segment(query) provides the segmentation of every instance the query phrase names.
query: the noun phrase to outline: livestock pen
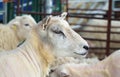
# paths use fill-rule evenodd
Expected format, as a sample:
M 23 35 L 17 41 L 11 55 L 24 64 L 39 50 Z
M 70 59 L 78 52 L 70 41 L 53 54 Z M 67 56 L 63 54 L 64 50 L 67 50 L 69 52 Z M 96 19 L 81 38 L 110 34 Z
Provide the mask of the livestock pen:
M 120 29 L 120 25 L 118 24 L 114 26 L 114 23 L 112 22 L 119 22 L 120 18 L 120 10 L 118 8 L 120 8 L 118 3 L 118 5 L 117 5 L 115 0 L 91 0 L 93 1 L 87 0 L 81 0 L 81 3 L 85 4 L 81 6 L 85 6 L 81 8 L 77 7 L 76 9 L 74 6 L 74 8 L 70 6 L 70 1 L 72 6 L 73 1 L 74 3 L 75 1 L 69 0 L 66 0 L 66 6 L 68 14 L 69 12 L 68 20 L 70 20 L 70 18 L 74 18 L 72 19 L 74 20 L 70 21 L 72 26 L 73 25 L 81 25 L 81 28 L 77 28 L 74 30 L 80 33 L 80 34 L 84 34 L 84 38 L 87 40 L 91 41 L 90 43 L 96 43 L 93 41 L 100 42 L 104 42 L 104 46 L 102 48 L 99 44 L 99 47 L 95 44 L 96 45 L 92 47 L 91 45 L 90 50 L 90 51 L 95 53 L 99 55 L 105 54 L 108 55 L 114 50 L 116 50 L 120 48 L 120 42 L 119 38 L 120 30 L 117 31 L 117 29 Z M 118 40 L 113 40 L 111 36 L 114 34 L 116 34 L 118 36 Z M 77 24 L 71 21 L 75 20 L 76 19 L 80 19 L 78 23 Z M 98 23 L 94 24 L 96 21 L 92 21 L 93 19 L 96 20 L 98 20 Z M 86 30 L 84 30 L 84 27 L 90 27 Z M 106 22 L 106 23 L 101 25 L 101 23 L 105 23 L 103 21 L 107 21 Z M 107 30 L 101 31 L 101 28 Z M 117 46 L 112 46 L 113 44 L 111 43 L 114 43 L 114 45 L 119 45 Z M 95 37 L 92 35 L 96 35 L 94 34 L 96 33 L 97 36 Z M 102 37 L 107 37 L 103 39 L 100 38 Z M 106 56 L 102 56 L 101 59 L 102 59 Z M 95 32 L 96 26 L 98 28 Z M 77 4 L 77 2 L 79 3 L 79 1 L 77 1 L 76 2 L 76 6 Z M 100 33 L 103 36 L 99 36 Z M 88 34 L 88 38 L 87 35 L 85 35 L 86 34 Z M 93 28 L 94 28 L 95 28 L 94 31 Z M 104 52 L 101 51 L 105 50 L 104 51 Z M 79 23 L 82 22 L 81 24 Z M 92 27 L 92 30 L 89 29 L 91 29 Z M 114 29 L 116 30 L 111 30 Z M 118 0 L 117 2 L 119 2 Z M 89 6 L 88 4 L 89 2 Z M 117 14 L 117 18 L 116 16 Z M 102 21 L 100 20 L 104 20 Z M 114 35 L 113 37 L 115 37 Z M 99 38 L 97 38 L 98 36 Z M 116 9 L 117 8 L 117 11 Z M 90 24 L 91 23 L 93 24 Z
M 111 39 L 111 35 L 117 35 L 119 38 L 120 32 L 120 24 L 119 26 L 120 16 L 120 8 L 119 1 L 117 0 L 27 0 L 26 3 L 26 9 L 22 9 L 24 8 L 24 5 L 22 5 L 24 0 L 15 0 L 14 3 L 16 4 L 15 9 L 16 7 L 15 11 L 16 15 L 27 14 L 31 14 L 36 20 L 37 21 L 41 20 L 44 17 L 48 15 L 57 15 L 64 11 L 68 12 L 67 21 L 73 26 L 78 28 L 74 28 L 74 30 L 81 34 L 86 34 L 91 35 L 91 36 L 87 37 L 87 35 L 83 35 L 83 36 L 90 44 L 90 45 L 94 44 L 93 45 L 92 47 L 91 45 L 89 51 L 94 51 L 95 54 L 100 55 L 104 55 L 104 54 L 108 55 L 112 53 L 112 51 L 119 49 L 120 49 L 120 40 L 113 40 Z M 100 34 L 104 36 L 105 37 L 104 39 L 98 38 L 100 36 L 98 36 L 94 38 L 93 39 L 92 35 L 95 35 L 93 34 Z M 104 44 L 104 46 L 98 46 L 93 42 L 103 42 Z M 93 30 L 91 29 L 90 31 L 90 28 L 99 28 L 100 30 Z M 114 26 L 113 25 L 113 21 L 117 22 L 119 23 Z M 94 24 L 93 20 L 98 20 L 97 24 Z M 84 30 L 84 27 L 90 27 L 86 30 Z M 104 25 L 99 23 L 103 23 L 104 21 L 106 22 Z M 26 10 L 27 8 L 31 8 L 30 10 Z M 101 59 L 105 58 L 103 57 L 105 56 L 101 57 L 99 58 Z M 114 45 L 111 43 L 114 43 L 115 46 L 111 46 Z M 106 30 L 102 30 L 100 29 L 104 29 Z M 28 3 L 31 2 L 30 4 Z M 105 52 L 100 52 L 103 51 Z M 50 4 L 47 4 L 48 3 Z M 117 29 L 119 30 L 116 30 Z M 95 52 L 96 51 L 98 52 Z

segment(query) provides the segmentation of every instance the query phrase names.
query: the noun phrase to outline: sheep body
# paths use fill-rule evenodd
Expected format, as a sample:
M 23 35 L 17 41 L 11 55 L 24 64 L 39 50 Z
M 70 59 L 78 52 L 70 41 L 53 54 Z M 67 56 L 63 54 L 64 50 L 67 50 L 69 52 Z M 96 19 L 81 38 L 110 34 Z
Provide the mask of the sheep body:
M 78 64 L 82 63 L 91 64 L 95 64 L 100 61 L 99 60 L 97 57 L 91 58 L 87 58 L 81 57 L 81 58 L 67 57 L 58 57 L 58 59 L 57 57 L 52 65 L 51 69 L 53 70 L 60 66 L 61 65 L 68 63 L 73 63 Z
M 37 25 L 36 24 L 35 20 L 29 15 L 24 15 L 22 16 L 18 16 L 12 20 L 7 24 L 6 25 L 2 24 L 0 26 L 0 51 L 6 51 L 11 50 L 17 47 L 18 44 L 23 40 L 25 40 L 28 33 L 30 29 L 30 27 Z M 28 24 L 28 26 L 25 26 L 25 24 Z
M 117 60 L 120 58 L 119 54 L 120 56 L 120 50 L 119 50 L 117 51 L 116 51 L 107 58 L 105 59 L 104 60 L 92 65 L 80 64 L 71 64 L 73 63 L 69 64 L 71 63 L 61 65 L 61 66 L 56 69 L 55 70 L 54 72 L 50 74 L 50 77 L 67 77 L 65 76 L 70 77 L 119 77 L 120 75 L 120 61 Z
M 0 40 L 0 51 L 6 50 L 10 50 L 15 48 L 17 45 L 19 41 L 15 34 L 14 35 L 14 31 L 9 27 L 11 26 L 0 26 L 0 37 L 1 35 Z
M 19 47 L 11 51 L 7 52 L 1 52 L 0 55 L 0 68 L 1 66 L 0 73 L 0 77 L 46 77 L 47 73 L 48 73 L 50 64 L 54 61 L 54 57 L 50 51 L 49 53 L 50 49 L 45 48 L 43 43 L 38 39 L 38 36 L 35 31 L 33 31 L 29 34 L 31 34 L 29 38 L 26 40 L 24 44 L 23 44 Z
M 59 16 L 49 16 L 38 23 L 37 26 L 34 27 L 30 29 L 29 35 L 24 43 L 17 48 L 11 51 L 7 52 L 1 52 L 0 55 L 0 68 L 1 66 L 0 73 L 0 77 L 45 77 L 48 73 L 50 69 L 49 68 L 49 67 L 54 60 L 54 56 L 57 57 L 77 57 L 75 56 L 80 57 L 80 55 L 82 55 L 86 54 L 87 50 L 87 49 L 84 48 L 84 46 L 88 46 L 87 42 L 75 32 L 71 29 L 67 21 L 63 20 L 66 16 L 66 14 L 63 14 Z M 60 46 L 64 44 L 64 46 Z M 11 69 L 11 71 L 8 70 Z M 62 54 L 65 53 L 64 55 Z

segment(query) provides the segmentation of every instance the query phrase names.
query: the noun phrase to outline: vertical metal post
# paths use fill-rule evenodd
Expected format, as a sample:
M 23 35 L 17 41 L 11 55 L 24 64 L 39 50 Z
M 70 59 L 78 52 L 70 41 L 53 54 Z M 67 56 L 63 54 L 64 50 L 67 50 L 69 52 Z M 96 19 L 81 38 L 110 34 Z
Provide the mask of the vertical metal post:
M 17 5 L 16 14 L 17 16 L 20 15 L 20 0 L 17 0 Z
M 66 0 L 66 11 L 68 14 L 69 3 L 68 5 L 68 0 Z M 68 22 L 68 15 L 66 19 Z
M 8 19 L 6 18 L 8 18 L 7 15 L 7 3 L 4 3 L 4 19 L 3 17 L 4 21 L 2 21 L 6 24 Z
M 111 26 L 111 20 L 112 8 L 112 0 L 109 0 L 109 4 L 108 15 L 108 20 L 107 31 L 107 35 L 106 48 L 106 55 L 108 56 L 110 53 L 110 38 Z

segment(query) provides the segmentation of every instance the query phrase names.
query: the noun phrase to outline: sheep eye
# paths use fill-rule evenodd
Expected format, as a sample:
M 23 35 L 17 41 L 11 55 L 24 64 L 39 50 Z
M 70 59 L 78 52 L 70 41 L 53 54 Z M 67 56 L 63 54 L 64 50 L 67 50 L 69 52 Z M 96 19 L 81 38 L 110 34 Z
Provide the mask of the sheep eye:
M 55 32 L 53 33 L 64 35 L 65 37 L 65 34 L 61 31 L 56 30 L 52 32 Z
M 54 34 L 61 35 L 64 37 L 65 37 L 65 35 L 63 31 L 58 27 L 54 26 L 56 27 L 52 27 L 51 30 Z
M 29 24 L 25 24 L 25 26 L 29 26 Z
M 59 34 L 63 34 L 63 32 L 62 31 L 58 31 L 57 30 L 53 31 L 54 33 Z

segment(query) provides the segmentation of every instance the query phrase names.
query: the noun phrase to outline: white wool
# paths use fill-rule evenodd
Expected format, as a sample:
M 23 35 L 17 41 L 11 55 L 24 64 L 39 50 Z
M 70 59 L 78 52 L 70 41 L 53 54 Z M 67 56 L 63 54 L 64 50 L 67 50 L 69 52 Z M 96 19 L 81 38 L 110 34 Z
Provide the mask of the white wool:
M 120 61 L 118 59 L 120 58 L 119 54 L 120 56 L 120 50 L 116 51 L 107 58 L 105 59 L 104 60 L 92 65 L 87 65 L 83 63 L 81 64 L 76 64 L 70 63 L 64 64 L 58 67 L 52 72 L 50 73 L 50 77 L 119 77 L 120 75 Z M 117 64 L 116 62 L 117 60 Z
M 36 26 L 36 23 L 34 19 L 29 15 L 24 15 L 22 16 L 18 16 L 16 17 L 7 24 L 6 25 L 2 24 L 0 26 L 0 51 L 6 51 L 11 50 L 17 47 L 17 46 L 21 41 L 25 40 L 26 37 L 29 32 L 29 30 L 33 27 L 31 26 Z M 28 24 L 28 26 L 26 26 L 24 25 Z
M 13 30 L 9 27 L 11 26 L 0 26 L 0 51 L 6 50 L 10 50 L 16 48 L 18 43 L 19 43 L 19 41 Z
M 52 62 L 53 62 L 54 58 L 54 56 L 50 52 L 51 50 L 49 46 L 48 48 L 50 49 L 44 48 L 46 47 L 45 43 L 42 42 L 39 38 L 39 37 L 38 33 L 34 30 L 32 31 L 31 31 L 29 36 L 31 36 L 26 39 L 26 40 L 24 44 L 23 44 L 19 47 L 11 51 L 7 52 L 1 52 L 0 55 L 0 77 L 46 77 L 46 76 L 49 71 L 49 67 Z
M 0 75 L 7 75 L 5 77 L 26 77 L 44 77 L 48 74 L 50 65 L 53 60 L 51 57 L 53 53 L 55 57 L 77 57 L 75 56 L 79 57 L 85 55 L 87 52 L 87 48 L 84 48 L 84 46 L 88 47 L 88 46 L 87 42 L 74 31 L 71 29 L 67 21 L 64 20 L 65 17 L 63 17 L 65 13 L 61 14 L 63 15 L 62 18 L 58 16 L 49 16 L 49 17 L 42 20 L 36 27 L 32 28 L 32 32 L 30 29 L 30 34 L 31 34 L 26 40 L 24 43 L 14 50 L 9 52 L 3 52 L 7 54 L 4 54 L 0 55 L 0 67 L 1 67 L 0 71 Z M 11 68 L 11 72 L 9 69 L 7 68 Z M 60 53 L 61 53 L 61 55 L 57 54 Z M 75 53 L 78 52 L 80 53 Z M 67 54 L 64 54 L 65 53 Z M 7 65 L 4 65 L 5 64 Z M 3 76 L 0 76 L 1 77 Z
M 54 63 L 53 63 L 51 68 L 52 70 L 58 67 L 63 64 L 70 63 L 71 63 L 75 64 L 73 63 L 78 64 L 83 64 L 81 63 L 90 64 L 95 64 L 99 62 L 99 59 L 97 57 L 91 58 L 81 58 L 77 59 L 79 58 L 69 57 L 59 57 L 57 58 L 56 59 Z

